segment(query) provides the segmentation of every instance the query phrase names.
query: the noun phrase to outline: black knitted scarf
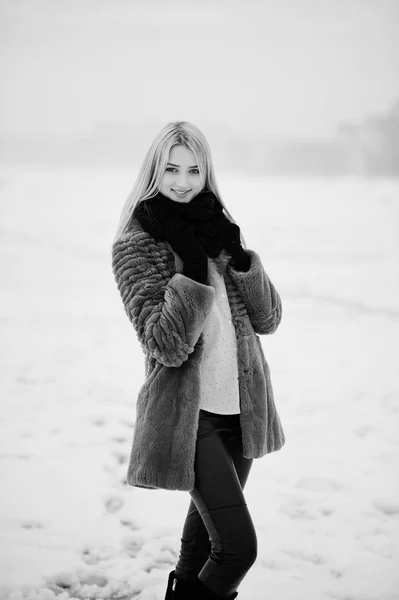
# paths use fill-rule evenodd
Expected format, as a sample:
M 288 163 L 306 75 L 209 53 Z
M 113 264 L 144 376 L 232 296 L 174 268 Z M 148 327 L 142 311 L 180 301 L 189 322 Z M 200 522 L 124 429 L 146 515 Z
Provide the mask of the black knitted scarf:
M 230 222 L 224 214 L 223 209 L 215 194 L 209 190 L 203 190 L 188 203 L 177 202 L 165 196 L 160 191 L 154 197 L 139 203 L 134 212 L 133 216 L 138 219 L 144 229 L 156 239 L 165 240 L 165 225 L 177 213 L 185 220 L 193 225 L 196 238 L 210 258 L 217 258 L 223 246 L 218 232 L 225 224 Z

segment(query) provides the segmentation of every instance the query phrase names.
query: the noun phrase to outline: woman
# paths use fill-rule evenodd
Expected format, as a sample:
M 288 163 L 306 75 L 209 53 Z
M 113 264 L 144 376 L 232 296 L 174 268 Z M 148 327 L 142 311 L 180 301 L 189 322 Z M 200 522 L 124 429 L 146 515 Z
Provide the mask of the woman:
M 259 255 L 246 247 L 239 228 L 222 200 L 216 181 L 209 146 L 203 134 L 190 122 L 171 122 L 161 130 L 148 151 L 134 187 L 124 206 L 112 250 L 112 267 L 127 315 L 135 330 L 145 356 L 145 381 L 138 393 L 135 425 L 127 478 L 128 484 L 143 488 L 189 491 L 191 499 L 182 534 L 180 554 L 176 567 L 169 575 L 166 599 L 215 598 L 236 598 L 238 586 L 256 560 L 258 539 L 242 492 L 254 460 L 279 449 L 285 444 L 285 436 L 274 402 L 269 370 L 258 335 L 274 333 L 281 320 L 281 298 L 263 268 Z

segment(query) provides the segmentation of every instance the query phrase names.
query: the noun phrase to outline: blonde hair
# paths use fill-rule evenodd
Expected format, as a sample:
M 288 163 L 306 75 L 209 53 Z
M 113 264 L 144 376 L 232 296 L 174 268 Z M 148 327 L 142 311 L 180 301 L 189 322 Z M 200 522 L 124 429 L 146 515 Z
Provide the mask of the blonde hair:
M 179 145 L 184 146 L 192 151 L 195 156 L 199 169 L 202 189 L 206 187 L 215 194 L 230 221 L 236 223 L 225 205 L 221 196 L 216 180 L 210 147 L 203 133 L 192 123 L 185 121 L 176 121 L 169 123 L 161 129 L 153 141 L 145 157 L 134 185 L 123 206 L 114 241 L 121 237 L 127 230 L 135 209 L 138 204 L 153 197 L 160 191 L 161 183 L 169 157 L 171 148 Z M 241 234 L 242 246 L 246 248 L 245 240 Z

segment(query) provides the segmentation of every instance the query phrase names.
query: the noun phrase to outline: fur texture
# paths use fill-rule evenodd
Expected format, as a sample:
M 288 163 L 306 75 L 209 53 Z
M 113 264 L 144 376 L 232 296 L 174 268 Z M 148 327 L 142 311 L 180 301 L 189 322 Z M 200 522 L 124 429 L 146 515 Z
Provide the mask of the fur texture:
M 145 356 L 145 381 L 138 393 L 134 433 L 127 475 L 127 484 L 138 487 L 188 491 L 193 490 L 195 481 L 194 464 L 200 400 L 200 363 L 203 345 L 202 327 L 212 305 L 215 291 L 213 287 L 199 283 L 176 271 L 174 253 L 167 242 L 157 241 L 143 229 L 137 219 L 132 219 L 130 230 L 115 242 L 112 248 L 112 268 L 126 313 L 136 332 Z M 223 250 L 214 262 L 224 279 L 236 334 L 239 372 L 240 412 L 244 458 L 258 458 L 282 448 L 285 442 L 285 436 L 275 404 L 269 369 L 258 334 L 271 334 L 276 330 L 281 320 L 282 309 L 280 296 L 264 270 L 259 255 L 252 250 L 246 250 L 252 262 L 248 272 L 239 272 L 234 269 L 229 255 Z

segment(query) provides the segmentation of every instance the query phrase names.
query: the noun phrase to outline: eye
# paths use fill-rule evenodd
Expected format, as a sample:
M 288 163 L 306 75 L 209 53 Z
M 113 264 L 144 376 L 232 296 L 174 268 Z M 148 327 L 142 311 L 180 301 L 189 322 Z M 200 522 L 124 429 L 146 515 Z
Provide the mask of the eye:
M 166 167 L 166 171 L 172 172 L 177 170 L 176 168 L 172 167 Z M 199 169 L 192 169 L 190 172 L 190 173 L 195 174 L 199 174 Z

